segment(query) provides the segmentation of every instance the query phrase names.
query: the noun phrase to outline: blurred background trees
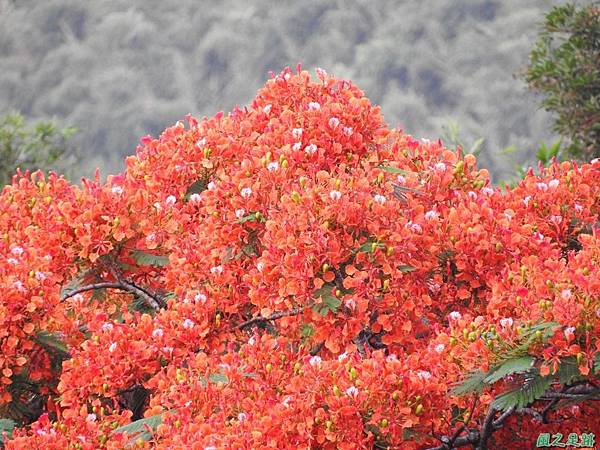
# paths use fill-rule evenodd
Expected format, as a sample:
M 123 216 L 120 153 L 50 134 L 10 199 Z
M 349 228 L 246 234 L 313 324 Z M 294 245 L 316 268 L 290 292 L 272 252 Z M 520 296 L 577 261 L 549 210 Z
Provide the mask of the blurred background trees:
M 0 190 L 5 185 L 11 182 L 12 177 L 19 166 L 23 171 L 27 170 L 34 171 L 39 169 L 45 171 L 52 170 L 68 175 L 72 172 L 78 161 L 78 154 L 69 141 L 76 132 L 76 128 L 70 127 L 60 128 L 52 122 L 42 121 L 29 125 L 21 114 L 12 112 L 0 118 Z
M 554 141 L 549 113 L 536 108 L 535 97 L 514 74 L 525 65 L 543 15 L 559 0 L 424 0 L 420 2 L 392 0 L 278 0 L 238 1 L 181 0 L 177 2 L 150 0 L 83 2 L 76 0 L 0 0 L 0 114 L 16 109 L 32 120 L 56 119 L 57 123 L 74 124 L 82 131 L 71 139 L 84 157 L 75 174 L 91 176 L 96 165 L 102 168 L 104 174 L 123 170 L 123 156 L 133 153 L 141 135 L 156 135 L 189 112 L 200 117 L 248 103 L 268 77 L 268 73 L 301 62 L 306 70 L 321 67 L 362 87 L 373 102 L 381 105 L 388 123 L 418 137 L 441 138 L 448 123 L 459 122 L 462 141 L 471 144 L 485 136 L 479 147 L 482 166 L 490 168 L 496 180 L 514 174 L 514 165 L 534 162 L 532 154 L 541 141 Z M 519 149 L 509 160 L 500 150 L 511 145 Z
M 523 76 L 532 89 L 544 95 L 542 106 L 554 114 L 554 129 L 568 141 L 563 150 L 567 157 L 589 160 L 600 155 L 600 2 L 582 6 L 568 4 L 553 8 L 545 17 L 543 28 L 531 53 L 529 66 Z

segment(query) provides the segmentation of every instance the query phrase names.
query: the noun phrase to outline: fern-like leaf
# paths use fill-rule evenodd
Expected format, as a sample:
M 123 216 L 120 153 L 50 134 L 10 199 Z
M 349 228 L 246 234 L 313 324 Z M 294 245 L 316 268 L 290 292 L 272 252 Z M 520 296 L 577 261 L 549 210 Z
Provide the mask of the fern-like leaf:
M 581 374 L 575 357 L 569 357 L 561 360 L 559 367 L 555 376 L 558 376 L 561 385 L 569 385 L 579 380 L 584 378 Z
M 139 265 L 143 265 L 157 267 L 162 267 L 166 266 L 169 262 L 169 257 L 161 255 L 156 255 L 138 250 L 134 250 L 131 255 L 136 261 Z
M 502 364 L 491 370 L 484 380 L 486 384 L 492 384 L 510 374 L 526 372 L 532 369 L 535 358 L 530 356 L 524 356 L 508 360 L 502 363 Z
M 152 437 L 152 435 L 156 429 L 162 422 L 162 414 L 158 414 L 156 415 L 150 416 L 130 423 L 122 426 L 116 429 L 112 432 L 113 434 L 126 433 L 129 438 L 130 443 L 138 439 L 141 439 L 148 442 Z
M 480 370 L 479 368 L 468 373 L 466 377 L 460 382 L 455 384 L 449 393 L 454 396 L 462 396 L 466 395 L 470 393 L 481 393 L 485 385 L 486 373 Z
M 385 166 L 378 166 L 375 168 L 382 170 L 386 172 L 391 173 L 406 175 L 410 173 L 409 171 L 393 167 Z
M 16 428 L 17 424 L 15 421 L 8 419 L 0 419 L 0 448 L 3 448 L 5 442 L 4 433 L 6 433 L 7 439 L 12 439 L 13 430 Z
M 541 377 L 538 370 L 527 373 L 523 382 L 518 388 L 504 393 L 496 397 L 491 405 L 497 409 L 505 411 L 513 407 L 522 408 L 532 403 L 543 395 L 552 383 L 551 377 Z
M 43 347 L 51 352 L 67 357 L 71 357 L 70 356 L 68 349 L 66 345 L 60 338 L 56 333 L 52 333 L 47 331 L 41 331 L 36 334 L 35 340 Z
M 504 351 L 501 355 L 499 355 L 495 362 L 497 366 L 509 360 L 522 356 L 526 356 L 532 344 L 538 339 L 545 341 L 554 334 L 554 328 L 561 325 L 554 322 L 545 322 L 533 326 L 529 328 L 522 330 L 518 343 L 513 347 Z M 535 333 L 541 331 L 541 336 Z

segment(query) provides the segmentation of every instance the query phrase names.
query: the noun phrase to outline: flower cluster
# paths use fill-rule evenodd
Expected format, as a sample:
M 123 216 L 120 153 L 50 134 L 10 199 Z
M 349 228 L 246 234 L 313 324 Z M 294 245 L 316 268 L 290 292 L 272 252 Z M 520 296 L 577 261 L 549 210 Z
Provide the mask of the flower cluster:
M 482 428 L 492 403 L 523 380 L 529 366 L 495 377 L 493 371 L 512 358 L 519 357 L 547 382 L 543 392 L 565 385 L 565 366 L 571 367 L 567 382 L 595 382 L 600 366 L 600 242 L 596 223 L 600 209 L 600 160 L 579 166 L 569 161 L 528 173 L 514 189 L 491 187 L 487 171 L 476 167 L 475 157 L 446 149 L 441 142 L 420 141 L 387 126 L 379 112 L 356 86 L 320 71 L 315 82 L 301 69 L 287 70 L 269 80 L 249 107 L 199 121 L 191 117 L 166 130 L 159 138 L 145 137 L 123 173 L 74 185 L 55 175 L 19 174 L 0 194 L 0 417 L 13 417 L 20 425 L 5 448 L 121 448 L 130 444 L 143 448 L 390 448 L 419 449 L 440 445 L 431 434 L 467 439 L 460 431 Z M 532 440 L 545 425 L 508 415 L 494 439 L 511 443 L 515 433 Z M 572 408 L 559 403 L 547 416 L 584 428 L 593 424 L 588 403 Z M 478 370 L 484 375 L 477 403 L 452 389 Z M 534 410 L 540 397 L 526 403 Z

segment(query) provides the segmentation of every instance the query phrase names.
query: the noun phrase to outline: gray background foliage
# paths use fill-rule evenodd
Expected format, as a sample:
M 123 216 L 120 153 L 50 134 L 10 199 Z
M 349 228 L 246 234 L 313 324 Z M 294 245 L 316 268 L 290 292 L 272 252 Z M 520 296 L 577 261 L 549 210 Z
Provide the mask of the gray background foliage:
M 133 153 L 141 135 L 156 134 L 188 113 L 203 117 L 249 103 L 272 71 L 300 63 L 308 70 L 320 67 L 359 86 L 382 109 L 388 123 L 418 137 L 436 138 L 444 136 L 444 126 L 453 121 L 459 122 L 463 141 L 470 144 L 480 137 L 487 138 L 480 162 L 492 170 L 497 180 L 510 177 L 516 165 L 525 161 L 542 141 L 552 142 L 550 117 L 538 108 L 538 101 L 514 75 L 525 66 L 543 16 L 557 2 L 549 0 L 260 0 L 254 1 L 232 0 L 130 0 L 0 0 L 0 113 L 17 110 L 34 119 L 53 118 L 63 125 L 76 125 L 80 130 L 75 142 L 86 157 L 75 174 L 89 176 L 98 165 L 104 174 L 123 170 L 123 157 Z M 520 150 L 508 157 L 500 151 L 511 144 Z

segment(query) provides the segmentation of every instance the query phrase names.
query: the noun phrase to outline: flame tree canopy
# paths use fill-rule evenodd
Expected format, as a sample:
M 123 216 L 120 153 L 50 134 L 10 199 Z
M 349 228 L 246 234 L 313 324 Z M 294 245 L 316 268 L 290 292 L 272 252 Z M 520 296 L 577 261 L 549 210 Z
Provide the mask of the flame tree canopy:
M 0 195 L 0 420 L 6 449 L 37 448 L 291 449 L 428 448 L 513 448 L 517 438 L 530 448 L 540 433 L 568 429 L 588 444 L 598 420 L 600 353 L 600 251 L 598 231 L 600 160 L 588 164 L 554 163 L 537 175 L 530 171 L 515 188 L 503 190 L 490 186 L 487 170 L 477 170 L 474 157 L 446 150 L 440 142 L 419 141 L 386 125 L 378 109 L 351 83 L 318 70 L 316 81 L 299 68 L 272 77 L 248 107 L 200 121 L 191 118 L 166 130 L 157 140 L 146 136 L 123 174 L 73 185 L 57 175 L 17 174 Z

